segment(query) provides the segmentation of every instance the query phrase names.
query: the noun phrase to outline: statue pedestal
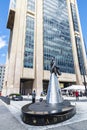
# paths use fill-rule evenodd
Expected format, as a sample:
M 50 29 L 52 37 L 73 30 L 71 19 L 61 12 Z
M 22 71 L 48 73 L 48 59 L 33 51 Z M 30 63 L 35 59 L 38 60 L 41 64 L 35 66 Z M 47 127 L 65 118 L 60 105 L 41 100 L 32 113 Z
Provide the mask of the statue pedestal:
M 60 90 L 58 79 L 56 75 L 54 74 L 56 73 L 52 73 L 50 77 L 50 79 L 48 89 L 47 95 L 46 99 L 47 103 L 55 104 L 56 103 L 62 103 L 63 101 L 63 99 L 61 93 L 61 88 Z
M 62 122 L 70 118 L 75 115 L 76 111 L 76 110 L 75 106 L 71 105 L 69 101 L 65 100 L 62 99 L 61 90 L 59 86 L 58 79 L 56 75 L 54 74 L 56 73 L 52 73 L 50 77 L 50 79 L 48 89 L 46 101 L 43 100 L 42 102 L 38 102 L 25 105 L 21 108 L 22 114 L 22 118 L 23 122 L 30 125 L 34 125 L 38 126 L 47 125 L 55 124 L 61 122 Z

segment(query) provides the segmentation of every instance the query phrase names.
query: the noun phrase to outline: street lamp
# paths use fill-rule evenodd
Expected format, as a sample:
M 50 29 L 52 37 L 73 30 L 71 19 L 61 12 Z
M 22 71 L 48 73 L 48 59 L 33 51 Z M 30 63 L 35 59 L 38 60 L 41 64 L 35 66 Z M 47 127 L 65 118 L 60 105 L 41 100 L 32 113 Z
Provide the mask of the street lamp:
M 84 70 L 83 75 L 84 82 L 85 90 L 85 94 L 87 97 L 87 92 L 86 83 L 86 78 L 85 77 L 86 75 Z

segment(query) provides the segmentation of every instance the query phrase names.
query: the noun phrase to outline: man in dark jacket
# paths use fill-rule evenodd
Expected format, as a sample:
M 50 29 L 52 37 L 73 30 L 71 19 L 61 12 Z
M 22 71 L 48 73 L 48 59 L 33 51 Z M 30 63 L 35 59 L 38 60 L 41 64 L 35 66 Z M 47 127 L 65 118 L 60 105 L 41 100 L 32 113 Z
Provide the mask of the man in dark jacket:
M 32 103 L 35 103 L 36 94 L 35 90 L 33 90 L 32 95 Z

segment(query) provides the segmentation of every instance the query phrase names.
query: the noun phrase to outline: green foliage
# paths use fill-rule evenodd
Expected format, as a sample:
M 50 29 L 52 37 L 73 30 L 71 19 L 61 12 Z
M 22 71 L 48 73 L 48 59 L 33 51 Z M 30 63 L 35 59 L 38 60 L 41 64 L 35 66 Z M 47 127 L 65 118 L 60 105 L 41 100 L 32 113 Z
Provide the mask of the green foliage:
M 17 93 L 13 93 L 8 96 L 15 96 L 13 95 L 17 96 L 21 96 L 22 95 Z

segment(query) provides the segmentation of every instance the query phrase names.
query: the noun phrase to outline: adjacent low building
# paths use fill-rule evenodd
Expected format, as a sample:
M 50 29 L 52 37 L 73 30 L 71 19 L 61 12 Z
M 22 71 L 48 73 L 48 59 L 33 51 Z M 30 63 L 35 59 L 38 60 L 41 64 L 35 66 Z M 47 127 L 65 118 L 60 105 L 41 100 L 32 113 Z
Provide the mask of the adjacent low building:
M 5 65 L 0 65 L 0 91 L 2 91 L 4 81 L 5 69 Z

